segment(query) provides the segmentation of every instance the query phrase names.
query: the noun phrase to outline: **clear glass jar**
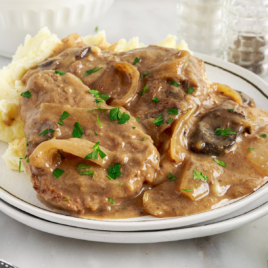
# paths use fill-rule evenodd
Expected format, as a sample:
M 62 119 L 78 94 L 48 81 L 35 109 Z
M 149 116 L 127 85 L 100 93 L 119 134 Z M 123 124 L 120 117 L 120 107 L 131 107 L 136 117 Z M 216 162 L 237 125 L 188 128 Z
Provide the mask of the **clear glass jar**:
M 230 61 L 250 70 L 259 75 L 266 75 L 268 68 L 268 0 L 227 0 L 226 7 L 226 35 L 225 58 Z
M 224 17 L 224 5 L 227 0 L 177 0 L 178 26 L 178 40 L 184 39 L 188 44 L 190 49 L 194 51 L 203 53 L 211 55 L 218 57 L 223 57 L 224 47 L 225 30 Z

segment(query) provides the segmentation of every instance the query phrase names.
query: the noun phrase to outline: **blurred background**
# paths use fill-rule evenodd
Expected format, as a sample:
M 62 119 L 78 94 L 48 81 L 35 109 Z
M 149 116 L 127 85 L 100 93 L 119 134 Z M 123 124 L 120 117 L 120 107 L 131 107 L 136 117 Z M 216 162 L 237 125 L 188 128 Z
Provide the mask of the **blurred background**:
M 228 60 L 250 70 L 259 75 L 267 75 L 268 63 L 268 0 L 169 0 L 165 1 L 157 0 L 67 0 L 0 0 L 0 54 L 9 57 L 13 55 L 18 45 L 22 43 L 26 34 L 35 35 L 40 28 L 46 26 L 54 33 L 63 38 L 74 31 L 83 36 L 93 34 L 97 26 L 99 30 L 106 30 L 108 42 L 112 43 L 122 38 L 128 39 L 134 36 L 139 36 L 141 41 L 146 44 L 154 44 L 165 38 L 167 34 L 177 35 L 179 42 L 182 38 L 188 43 L 191 50 Z

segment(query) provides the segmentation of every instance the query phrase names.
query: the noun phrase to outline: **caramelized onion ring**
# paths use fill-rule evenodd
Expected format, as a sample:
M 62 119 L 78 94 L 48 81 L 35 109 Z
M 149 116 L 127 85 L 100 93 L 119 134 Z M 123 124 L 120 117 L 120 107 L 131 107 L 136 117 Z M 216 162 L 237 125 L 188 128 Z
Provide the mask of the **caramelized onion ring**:
M 124 73 L 127 78 L 129 83 L 130 83 L 130 87 L 127 93 L 121 98 L 113 99 L 110 103 L 111 105 L 116 106 L 124 106 L 128 104 L 134 98 L 138 92 L 139 86 L 138 88 L 139 82 L 139 77 L 140 75 L 136 68 L 132 65 L 128 63 L 124 62 L 119 62 L 114 65 L 114 66 L 117 70 Z
M 38 145 L 33 152 L 29 158 L 31 165 L 38 168 L 43 168 L 47 169 L 49 167 L 53 166 L 53 156 L 58 153 L 58 150 L 62 150 L 67 153 L 83 158 L 90 153 L 95 150 L 93 147 L 95 144 L 89 141 L 81 139 L 75 138 L 65 139 L 52 139 L 44 142 Z M 89 160 L 105 168 L 107 168 L 113 161 L 116 154 L 106 149 L 101 146 L 99 146 L 102 151 L 108 156 L 102 159 L 100 157 L 97 159 L 91 159 Z
M 184 145 L 185 142 L 182 140 L 184 139 L 183 132 L 186 121 L 192 116 L 196 109 L 197 108 L 193 108 L 184 114 L 178 119 L 173 123 L 173 129 L 170 144 L 169 152 L 171 159 L 175 160 L 178 165 L 180 163 L 184 161 L 186 148 Z
M 225 96 L 230 98 L 234 101 L 240 105 L 244 104 L 243 103 L 242 99 L 239 93 L 234 90 L 230 87 L 229 86 L 217 83 L 213 83 L 213 85 L 216 85 L 216 88 L 217 92 L 218 92 L 224 95 Z

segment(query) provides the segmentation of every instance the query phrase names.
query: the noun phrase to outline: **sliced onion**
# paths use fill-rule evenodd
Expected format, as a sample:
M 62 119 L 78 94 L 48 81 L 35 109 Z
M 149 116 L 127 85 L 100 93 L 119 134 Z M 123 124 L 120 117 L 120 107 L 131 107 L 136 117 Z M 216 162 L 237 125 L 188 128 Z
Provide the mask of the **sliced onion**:
M 241 96 L 238 92 L 234 90 L 230 87 L 229 86 L 217 83 L 213 83 L 213 85 L 216 85 L 217 91 L 218 92 L 224 95 L 225 96 L 230 98 L 234 101 L 240 105 L 244 104 L 243 103 Z
M 138 93 L 139 85 L 139 77 L 140 75 L 137 69 L 132 65 L 128 63 L 124 62 L 119 62 L 114 65 L 114 66 L 118 71 L 122 72 L 126 76 L 128 81 L 130 84 L 130 86 L 128 92 L 121 98 L 113 99 L 110 103 L 111 105 L 116 106 L 123 106 L 127 105 L 130 101 L 132 101 L 137 94 Z
M 84 158 L 90 153 L 95 150 L 93 147 L 95 144 L 89 141 L 81 139 L 75 138 L 68 139 L 52 139 L 44 142 L 38 145 L 33 152 L 29 158 L 31 165 L 38 168 L 43 168 L 45 169 L 53 167 L 53 159 L 55 154 L 58 154 L 58 150 L 61 150 L 65 152 L 79 157 Z M 89 159 L 93 162 L 105 168 L 106 168 L 112 163 L 114 159 L 116 154 L 106 149 L 101 146 L 98 147 L 107 155 L 102 160 L 99 155 L 97 159 Z

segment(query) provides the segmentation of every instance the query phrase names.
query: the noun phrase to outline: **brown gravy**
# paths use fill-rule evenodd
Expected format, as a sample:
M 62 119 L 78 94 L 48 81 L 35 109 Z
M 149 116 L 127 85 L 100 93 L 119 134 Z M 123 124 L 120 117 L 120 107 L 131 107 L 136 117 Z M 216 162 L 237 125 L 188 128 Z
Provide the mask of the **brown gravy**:
M 249 194 L 266 182 L 268 173 L 268 146 L 266 136 L 268 132 L 268 112 L 256 108 L 253 100 L 244 94 L 239 93 L 224 85 L 212 84 L 207 80 L 203 61 L 192 56 L 189 52 L 154 46 L 119 53 L 94 47 L 88 47 L 81 42 L 69 42 L 75 37 L 69 36 L 51 57 L 34 69 L 27 72 L 23 78 L 26 87 L 25 92 L 30 92 L 30 97 L 21 97 L 21 105 L 20 114 L 24 124 L 25 135 L 28 141 L 27 154 L 29 161 L 26 165 L 35 189 L 45 204 L 69 213 L 70 215 L 88 218 L 130 218 L 148 214 L 159 217 L 184 216 L 208 210 L 236 198 Z M 66 118 L 60 120 L 63 113 L 68 114 Z

